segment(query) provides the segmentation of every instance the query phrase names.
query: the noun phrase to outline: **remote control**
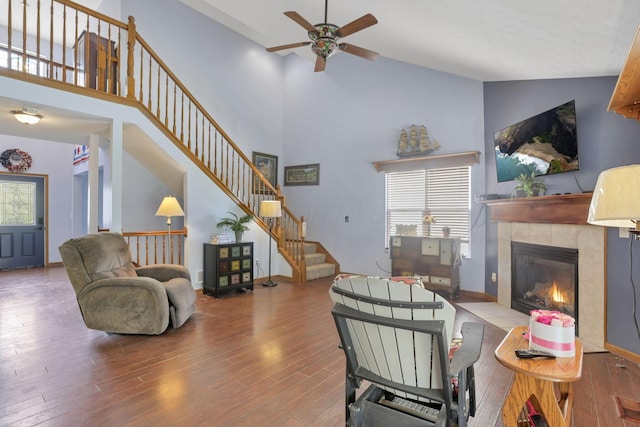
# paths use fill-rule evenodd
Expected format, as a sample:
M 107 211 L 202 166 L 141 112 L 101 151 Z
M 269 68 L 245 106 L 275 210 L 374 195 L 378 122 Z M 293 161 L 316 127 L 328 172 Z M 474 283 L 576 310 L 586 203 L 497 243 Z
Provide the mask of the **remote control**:
M 551 358 L 555 358 L 556 356 L 548 352 L 539 350 L 531 349 L 518 349 L 514 351 L 516 352 L 515 353 L 518 358 L 533 358 L 540 357 Z

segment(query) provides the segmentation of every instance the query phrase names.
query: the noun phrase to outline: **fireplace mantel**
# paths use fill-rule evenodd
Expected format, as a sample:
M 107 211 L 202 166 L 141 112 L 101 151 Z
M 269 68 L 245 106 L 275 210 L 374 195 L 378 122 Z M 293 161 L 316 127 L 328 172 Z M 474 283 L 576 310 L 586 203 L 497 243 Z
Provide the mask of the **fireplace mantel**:
M 489 200 L 485 202 L 490 208 L 490 220 L 500 222 L 544 223 L 563 224 L 587 224 L 587 219 L 592 193 L 556 195 L 525 198 L 516 198 Z

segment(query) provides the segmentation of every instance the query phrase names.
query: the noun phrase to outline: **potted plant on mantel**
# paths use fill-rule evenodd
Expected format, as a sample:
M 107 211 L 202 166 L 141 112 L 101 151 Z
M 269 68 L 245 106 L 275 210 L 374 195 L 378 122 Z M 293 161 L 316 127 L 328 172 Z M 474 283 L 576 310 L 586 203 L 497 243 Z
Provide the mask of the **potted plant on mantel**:
M 515 179 L 518 183 L 514 190 L 514 195 L 511 197 L 521 197 L 523 196 L 528 198 L 535 196 L 544 195 L 546 189 L 546 185 L 541 177 L 537 176 L 532 171 L 530 175 L 526 174 L 521 174 L 517 177 Z
M 243 216 L 239 216 L 231 212 L 227 212 L 233 217 L 225 217 L 220 219 L 222 220 L 216 224 L 219 229 L 224 227 L 231 230 L 235 233 L 235 238 L 237 243 L 242 241 L 242 234 L 250 228 L 244 224 L 252 220 L 253 216 L 251 214 L 247 214 Z

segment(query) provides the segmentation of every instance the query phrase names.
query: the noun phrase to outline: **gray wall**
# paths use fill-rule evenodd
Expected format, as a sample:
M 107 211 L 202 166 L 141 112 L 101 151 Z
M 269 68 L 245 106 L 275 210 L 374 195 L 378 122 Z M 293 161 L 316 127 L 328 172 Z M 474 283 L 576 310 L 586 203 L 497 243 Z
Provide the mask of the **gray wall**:
M 372 162 L 395 159 L 400 132 L 413 124 L 426 126 L 431 135 L 440 142 L 441 148 L 432 154 L 447 154 L 475 150 L 483 152 L 483 116 L 482 83 L 472 80 L 383 58 L 371 62 L 343 53 L 329 59 L 325 73 L 313 73 L 313 65 L 295 55 L 285 57 L 284 148 L 284 166 L 320 162 L 320 186 L 284 187 L 288 202 L 294 211 L 308 220 L 308 239 L 321 241 L 340 262 L 343 271 L 382 275 L 390 273 L 389 253 L 385 251 L 384 227 L 385 211 L 385 176 L 373 169 Z M 461 268 L 461 287 L 466 290 L 484 292 L 484 227 L 474 228 L 471 237 L 471 259 L 464 259 Z M 484 194 L 484 167 L 482 161 L 471 168 L 473 194 Z M 480 207 L 473 205 L 472 218 Z M 343 219 L 346 215 L 351 219 L 347 224 Z
M 381 58 L 373 63 L 347 54 L 340 54 L 330 59 L 325 73 L 313 73 L 313 64 L 293 54 L 284 58 L 265 52 L 264 48 L 175 1 L 159 0 L 152 9 L 144 0 L 122 2 L 122 21 L 129 15 L 135 16 L 137 30 L 249 157 L 254 150 L 279 156 L 279 184 L 284 166 L 320 162 L 320 186 L 282 187 L 288 204 L 296 215 L 304 215 L 308 222 L 308 239 L 321 241 L 340 262 L 344 271 L 383 275 L 390 270 L 389 256 L 384 247 L 384 174 L 375 171 L 370 162 L 395 158 L 400 129 L 423 123 L 442 145 L 437 154 L 483 149 L 483 114 L 482 83 L 452 75 Z M 463 289 L 483 292 L 484 246 L 484 227 L 477 227 L 472 234 L 472 259 L 464 260 L 461 272 Z M 485 193 L 483 164 L 472 167 L 473 193 Z M 343 221 L 346 214 L 352 219 L 348 224 Z
M 252 150 L 281 156 L 283 93 L 283 64 L 280 56 L 267 53 L 264 48 L 175 0 L 154 0 L 152 8 L 147 0 L 128 0 L 121 3 L 122 13 L 120 20 L 126 22 L 128 16 L 134 16 L 137 31 L 226 132 L 250 159 Z
M 570 100 L 575 99 L 580 170 L 547 177 L 548 194 L 587 191 L 592 191 L 599 173 L 608 168 L 640 162 L 640 123 L 607 111 L 607 106 L 618 77 L 589 78 L 484 83 L 485 153 L 493 153 L 493 132 Z M 632 311 L 632 290 L 629 278 L 629 240 L 618 238 L 618 229 L 609 229 L 607 247 L 607 342 L 636 353 L 640 353 L 640 339 L 635 330 Z M 485 293 L 496 296 L 497 287 L 489 282 L 491 271 L 497 271 L 497 225 L 486 221 L 486 248 Z M 488 193 L 496 193 L 509 196 L 515 186 L 514 182 L 498 183 L 495 167 L 495 158 L 486 155 L 486 185 Z M 634 255 L 634 265 L 640 265 L 640 249 Z M 634 271 L 634 280 L 640 283 L 640 272 Z

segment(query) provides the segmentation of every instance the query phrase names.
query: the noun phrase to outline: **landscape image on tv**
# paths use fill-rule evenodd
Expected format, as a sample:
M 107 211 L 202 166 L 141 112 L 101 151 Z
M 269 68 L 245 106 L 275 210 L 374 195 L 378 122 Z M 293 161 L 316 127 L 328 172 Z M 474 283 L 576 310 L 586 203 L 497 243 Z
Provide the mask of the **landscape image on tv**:
M 498 182 L 510 181 L 522 174 L 529 174 L 533 173 L 537 176 L 577 170 L 579 169 L 576 127 L 575 100 L 566 103 L 498 131 L 494 135 L 497 174 Z

